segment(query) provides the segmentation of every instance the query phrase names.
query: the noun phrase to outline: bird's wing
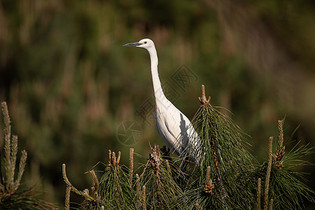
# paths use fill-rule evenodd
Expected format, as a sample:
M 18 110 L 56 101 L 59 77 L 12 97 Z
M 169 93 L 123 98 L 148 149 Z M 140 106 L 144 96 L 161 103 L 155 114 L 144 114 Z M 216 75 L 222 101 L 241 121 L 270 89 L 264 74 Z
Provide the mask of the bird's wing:
M 174 140 L 174 144 L 176 149 L 180 151 L 187 147 L 188 143 L 188 133 L 187 129 L 190 124 L 190 122 L 186 116 L 174 106 L 173 107 L 169 107 L 168 111 L 166 112 L 166 116 L 165 125 L 168 131 L 172 136 Z
M 171 135 L 173 136 L 175 148 L 181 153 L 183 152 L 187 154 L 192 155 L 194 159 L 198 162 L 200 158 L 201 152 L 201 140 L 197 132 L 196 132 L 189 119 L 181 112 L 174 106 L 174 108 L 173 108 L 167 112 L 167 120 L 165 122 L 166 127 Z
M 158 131 L 165 142 L 170 149 L 179 154 L 180 154 L 179 148 L 177 142 L 177 133 L 181 132 L 176 127 L 176 119 L 170 114 L 169 109 L 158 109 L 157 108 L 155 117 L 156 119 L 156 123 Z
M 160 134 L 168 147 L 178 154 L 183 155 L 187 154 L 197 161 L 199 160 L 200 154 L 200 150 L 201 146 L 200 139 L 197 133 L 194 129 L 189 119 L 180 111 L 173 105 L 166 107 L 157 107 L 156 112 L 156 120 L 157 128 Z

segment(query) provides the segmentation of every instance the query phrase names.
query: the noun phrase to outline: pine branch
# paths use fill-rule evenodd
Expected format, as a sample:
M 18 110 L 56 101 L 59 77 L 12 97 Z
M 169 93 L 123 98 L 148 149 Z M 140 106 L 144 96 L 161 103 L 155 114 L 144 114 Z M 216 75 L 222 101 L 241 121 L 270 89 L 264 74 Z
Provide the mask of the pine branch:
M 70 210 L 70 195 L 72 187 L 69 185 L 68 184 L 66 188 L 65 199 L 65 208 L 66 210 Z
M 136 185 L 137 201 L 137 207 L 140 208 L 142 202 L 141 187 L 140 182 L 140 178 L 138 174 L 136 174 Z
M 261 178 L 258 178 L 257 193 L 257 210 L 261 210 Z
M 63 178 L 68 188 L 68 186 L 71 187 L 71 191 L 72 191 L 77 194 L 82 196 L 88 200 L 90 201 L 94 201 L 94 200 L 88 193 L 80 191 L 77 189 L 72 185 L 67 177 L 66 170 L 66 164 L 62 164 L 62 172 Z
M 20 160 L 19 169 L 16 182 L 15 183 L 15 190 L 17 190 L 19 186 L 24 172 L 25 166 L 26 166 L 27 154 L 26 150 L 24 150 L 23 149 L 21 158 Z
M 142 206 L 143 210 L 144 210 L 148 209 L 146 207 L 146 187 L 145 184 L 142 188 L 142 198 L 141 196 L 142 200 Z
M 270 199 L 269 210 L 272 210 L 273 208 L 273 199 Z
M 268 198 L 269 188 L 270 176 L 272 164 L 272 148 L 273 136 L 269 137 L 269 154 L 268 165 L 266 175 L 265 185 L 264 200 L 264 210 L 267 210 L 268 206 Z
M 132 185 L 133 175 L 134 159 L 133 160 L 134 156 L 133 158 L 134 152 L 134 148 L 130 148 L 130 159 L 129 174 L 129 182 L 131 187 Z
M 284 139 L 283 128 L 283 121 L 285 120 L 281 119 L 283 120 L 278 120 L 278 124 L 279 136 L 279 148 L 282 148 L 283 146 Z
M 12 173 L 11 150 L 11 125 L 9 113 L 8 108 L 6 102 L 3 102 L 1 103 L 2 107 L 2 111 L 4 119 L 4 129 L 5 141 L 4 145 L 5 155 L 5 167 L 6 176 L 4 182 L 5 180 L 5 185 L 7 190 L 10 191 L 12 190 L 12 181 L 14 177 Z
M 18 137 L 15 135 L 13 135 L 12 138 L 12 146 L 11 150 L 12 150 L 11 156 L 10 160 L 11 158 L 11 172 L 10 172 L 12 175 L 11 180 L 8 180 L 8 181 L 12 187 L 13 188 L 15 188 L 14 178 L 16 163 L 18 147 Z M 23 170 L 24 172 L 24 167 Z M 18 188 L 14 189 L 15 190 Z

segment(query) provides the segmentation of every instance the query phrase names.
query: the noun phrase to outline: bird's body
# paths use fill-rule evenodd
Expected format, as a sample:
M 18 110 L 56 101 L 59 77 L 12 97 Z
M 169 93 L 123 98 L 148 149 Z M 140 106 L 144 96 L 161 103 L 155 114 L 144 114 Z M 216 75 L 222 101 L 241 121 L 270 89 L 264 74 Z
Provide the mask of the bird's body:
M 143 39 L 138 42 L 127 44 L 123 46 L 135 46 L 139 47 L 144 48 L 149 52 L 151 63 L 151 71 L 153 86 L 155 101 L 155 111 L 154 115 L 157 129 L 164 141 L 171 151 L 181 156 L 188 156 L 192 159 L 198 163 L 200 162 L 201 150 L 201 141 L 198 135 L 194 129 L 189 119 L 168 100 L 164 94 L 159 77 L 158 72 L 158 59 L 156 50 L 153 41 L 149 39 Z
M 201 161 L 200 160 L 200 145 L 198 141 L 200 141 L 199 137 L 190 122 L 188 118 L 181 112 L 171 103 L 170 103 L 168 107 L 159 107 L 157 104 L 156 106 L 154 115 L 157 129 L 159 133 L 168 147 L 172 151 L 181 156 L 188 156 L 197 162 Z

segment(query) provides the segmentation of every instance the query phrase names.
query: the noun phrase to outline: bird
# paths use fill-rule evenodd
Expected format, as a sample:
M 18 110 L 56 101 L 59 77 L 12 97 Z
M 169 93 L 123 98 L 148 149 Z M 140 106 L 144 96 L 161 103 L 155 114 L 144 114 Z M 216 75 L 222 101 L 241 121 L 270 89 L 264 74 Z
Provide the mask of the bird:
M 158 71 L 158 58 L 157 53 L 154 42 L 150 39 L 146 38 L 136 42 L 132 43 L 128 43 L 122 46 L 134 46 L 139 48 L 143 48 L 147 50 L 149 54 L 151 63 L 151 72 L 155 102 L 155 108 L 154 117 L 157 130 L 160 135 L 169 149 L 174 153 L 178 155 L 183 158 L 188 158 L 195 162 L 195 163 L 199 164 L 201 160 L 201 151 L 202 145 L 201 140 L 191 123 L 189 119 L 177 108 L 168 100 L 163 91 Z

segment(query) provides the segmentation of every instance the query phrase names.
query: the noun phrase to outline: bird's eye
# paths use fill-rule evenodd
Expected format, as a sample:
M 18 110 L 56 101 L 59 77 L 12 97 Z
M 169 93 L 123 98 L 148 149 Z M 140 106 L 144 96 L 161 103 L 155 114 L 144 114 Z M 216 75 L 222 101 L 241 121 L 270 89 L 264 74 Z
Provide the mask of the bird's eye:
M 147 41 L 145 41 L 144 44 L 147 44 Z

